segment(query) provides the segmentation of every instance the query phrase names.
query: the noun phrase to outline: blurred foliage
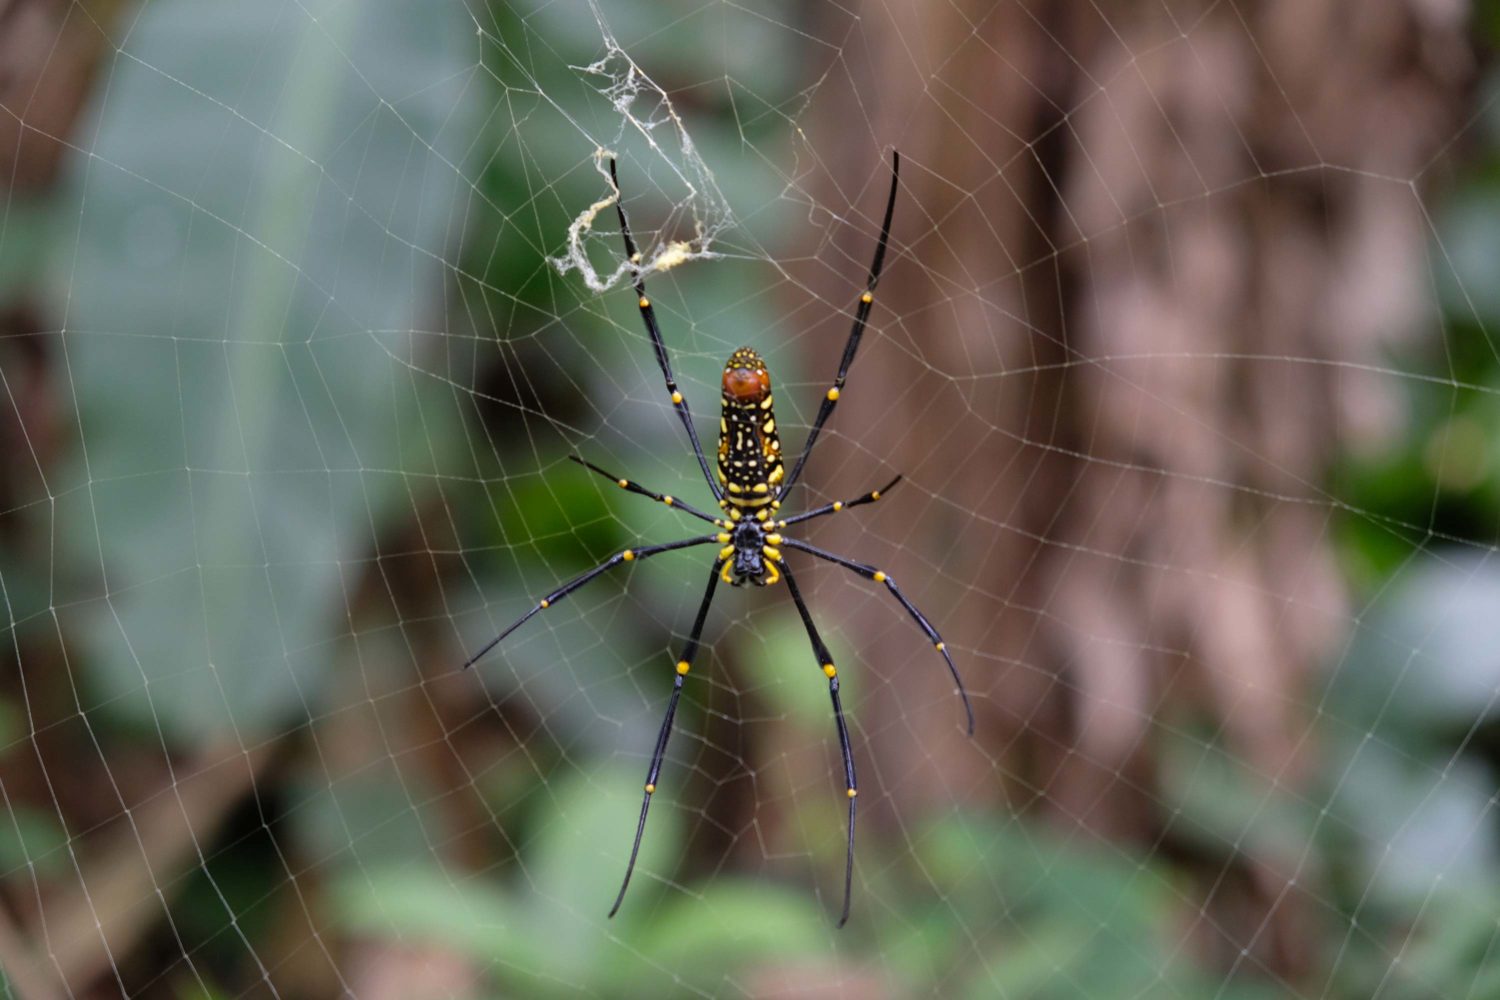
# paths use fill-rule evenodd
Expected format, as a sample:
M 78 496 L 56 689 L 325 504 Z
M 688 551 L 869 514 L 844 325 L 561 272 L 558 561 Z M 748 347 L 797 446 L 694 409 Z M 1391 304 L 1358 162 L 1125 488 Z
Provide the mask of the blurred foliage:
M 1405 407 L 1398 435 L 1378 447 L 1347 456 L 1331 489 L 1348 507 L 1337 520 L 1340 551 L 1363 607 L 1349 648 L 1341 652 L 1316 708 L 1324 760 L 1323 782 L 1301 806 L 1337 909 L 1349 929 L 1339 943 L 1330 986 L 1339 995 L 1403 998 L 1500 995 L 1500 965 L 1494 954 L 1500 892 L 1500 727 L 1496 727 L 1500 698 L 1500 567 L 1492 547 L 1500 537 L 1500 322 L 1500 297 L 1493 277 L 1500 250 L 1500 77 L 1492 68 L 1480 82 L 1482 111 L 1465 137 L 1466 157 L 1434 213 L 1433 280 L 1442 319 L 1442 334 L 1401 350 L 1390 359 Z M 1476 5 L 1476 25 L 1491 46 L 1500 43 L 1500 4 L 1487 0 Z
M 443 278 L 444 226 L 466 184 L 456 172 L 410 168 L 414 148 L 455 159 L 469 130 L 453 113 L 465 60 L 453 18 L 433 18 L 418 4 L 317 4 L 318 32 L 270 5 L 242 7 L 234 19 L 206 4 L 151 4 L 131 33 L 131 59 L 118 67 L 94 111 L 90 159 L 76 159 L 70 185 L 85 210 L 59 235 L 57 288 L 67 290 L 67 364 L 82 444 L 56 476 L 60 575 L 98 581 L 81 625 L 92 688 L 113 710 L 176 741 L 207 742 L 230 730 L 251 741 L 319 709 L 332 664 L 325 645 L 345 631 L 345 566 L 364 557 L 370 536 L 409 503 L 406 479 L 443 466 L 438 452 L 459 438 L 453 399 L 431 381 L 405 378 L 399 368 Z M 371 114 L 372 95 L 387 103 Z
M 612 108 L 576 69 L 598 57 L 598 28 L 549 5 L 492 4 L 479 27 L 419 3 L 309 4 L 320 30 L 271 6 L 158 2 L 146 6 L 95 109 L 89 148 L 56 203 L 9 205 L 0 252 L 0 298 L 41 286 L 66 324 L 66 374 L 84 445 L 59 463 L 31 529 L 60 549 L 0 552 L 0 576 L 14 633 L 54 605 L 54 572 L 70 594 L 58 618 L 79 650 L 89 715 L 106 741 L 185 752 L 231 731 L 242 744 L 308 731 L 317 752 L 277 777 L 212 858 L 172 888 L 172 933 L 214 978 L 254 981 L 244 942 L 263 948 L 294 901 L 287 858 L 317 875 L 321 938 L 452 949 L 474 962 L 494 996 L 723 994 L 757 983 L 864 981 L 891 995 L 1130 998 L 1161 995 L 1251 1000 L 1283 995 L 1251 968 L 1227 975 L 1181 943 L 1202 889 L 1168 851 L 1069 839 L 1020 815 L 962 811 L 860 840 L 855 921 L 836 932 L 829 911 L 842 864 L 838 800 L 790 795 L 791 825 L 831 835 L 752 874 L 692 863 L 691 791 L 657 805 L 627 908 L 606 922 L 639 801 L 640 761 L 660 714 L 659 660 L 702 563 L 667 559 L 569 603 L 554 628 L 521 641 L 479 675 L 499 707 L 515 696 L 543 725 L 473 776 L 492 862 L 474 871 L 444 859 L 463 830 L 387 757 L 332 777 L 317 727 L 375 706 L 378 696 L 344 685 L 411 677 L 401 614 L 355 605 L 348 592 L 425 502 L 450 511 L 463 561 L 448 598 L 423 610 L 457 626 L 456 647 L 473 648 L 534 595 L 636 537 L 666 530 L 672 515 L 619 497 L 565 459 L 581 444 L 669 492 L 694 482 L 628 295 L 594 297 L 546 263 L 575 211 L 603 193 L 570 115 L 613 138 Z M 1444 341 L 1391 362 L 1409 407 L 1402 436 L 1337 471 L 1340 551 L 1370 605 L 1315 705 L 1326 770 L 1303 798 L 1274 790 L 1190 719 L 1162 722 L 1160 795 L 1176 845 L 1224 870 L 1247 855 L 1305 863 L 1326 886 L 1335 949 L 1324 997 L 1496 996 L 1498 730 L 1500 569 L 1488 549 L 1451 549 L 1441 538 L 1500 538 L 1500 284 L 1500 123 L 1493 106 L 1477 130 L 1482 150 L 1437 218 Z M 756 206 L 778 202 L 756 159 L 781 141 L 797 70 L 757 17 L 743 16 L 729 46 L 708 49 L 693 17 L 622 41 L 637 59 L 687 81 L 732 79 L 713 96 L 694 91 L 694 140 L 724 187 Z M 709 386 L 725 351 L 771 325 L 752 267 L 727 264 L 652 280 L 687 386 Z M 757 617 L 764 723 L 827 737 L 826 694 L 805 681 L 805 638 L 784 609 Z M 45 878 L 66 873 L 70 838 L 48 802 L 10 802 L 0 833 L 0 869 Z M 679 196 L 637 139 L 619 135 L 638 234 L 652 240 Z M 739 237 L 768 245 L 787 216 L 765 211 Z M 678 731 L 711 725 L 716 706 L 688 698 Z M 28 741 L 17 703 L 0 716 L 4 746 Z M 611 11 L 615 24 L 660 23 L 634 2 Z M 772 364 L 796 378 L 796 359 L 769 344 Z M 178 995 L 220 995 L 182 978 Z

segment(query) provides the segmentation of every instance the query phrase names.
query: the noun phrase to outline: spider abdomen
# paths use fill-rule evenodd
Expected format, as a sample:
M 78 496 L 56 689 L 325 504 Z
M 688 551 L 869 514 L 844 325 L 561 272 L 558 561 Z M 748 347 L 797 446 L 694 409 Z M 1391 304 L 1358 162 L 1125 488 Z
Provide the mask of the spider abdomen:
M 776 497 L 785 474 L 781 457 L 781 445 L 775 418 L 769 373 L 762 358 L 750 348 L 741 348 L 732 354 L 725 366 L 722 383 L 720 438 L 717 456 L 718 476 L 728 502 L 740 509 L 756 509 L 771 503 Z

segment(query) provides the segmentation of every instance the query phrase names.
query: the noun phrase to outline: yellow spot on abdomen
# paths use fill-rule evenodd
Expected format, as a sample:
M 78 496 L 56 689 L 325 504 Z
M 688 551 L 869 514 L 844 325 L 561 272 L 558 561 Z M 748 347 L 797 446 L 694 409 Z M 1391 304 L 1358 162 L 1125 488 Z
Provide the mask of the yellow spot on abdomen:
M 831 663 L 823 664 L 822 670 L 829 679 L 834 678 L 837 674 L 837 670 L 835 665 Z
M 650 302 L 648 298 L 642 296 L 639 300 L 638 304 L 641 309 L 646 309 L 650 307 Z
M 861 295 L 860 301 L 867 305 L 873 303 L 873 294 L 867 291 Z
M 830 401 L 837 401 L 840 395 L 840 390 L 836 387 L 832 387 L 827 391 L 826 398 Z
M 681 660 L 676 665 L 676 672 L 680 675 L 685 675 L 690 672 L 691 667 L 690 663 L 685 660 Z
M 876 571 L 873 575 L 874 582 L 881 583 L 886 582 L 887 575 L 882 571 Z
M 635 557 L 635 553 L 631 550 L 627 549 L 622 552 L 622 559 L 627 562 L 633 561 Z

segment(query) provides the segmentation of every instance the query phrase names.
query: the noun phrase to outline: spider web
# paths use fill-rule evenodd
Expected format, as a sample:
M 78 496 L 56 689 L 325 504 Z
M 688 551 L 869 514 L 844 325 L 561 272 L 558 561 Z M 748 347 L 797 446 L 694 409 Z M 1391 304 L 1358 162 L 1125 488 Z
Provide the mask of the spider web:
M 49 116 L 50 79 L 0 102 L 15 143 L 57 150 L 57 180 L 29 188 L 15 170 L 0 219 L 0 612 L 6 661 L 0 773 L 0 968 L 10 997 L 509 996 L 1491 997 L 1500 989 L 1496 607 L 1497 396 L 1493 81 L 1474 55 L 1493 8 L 1430 0 L 1351 4 L 1176 3 L 948 6 L 372 2 L 94 4 L 17 5 L 53 20 L 47 66 L 89 52 L 88 103 L 73 123 Z M 834 566 L 792 559 L 811 610 L 839 662 L 861 787 L 852 920 L 839 931 L 846 800 L 825 682 L 782 588 L 720 590 L 682 701 L 629 895 L 609 921 L 672 673 L 706 582 L 709 548 L 621 568 L 535 617 L 468 673 L 457 665 L 547 593 L 625 546 L 688 537 L 702 526 L 579 469 L 573 454 L 658 491 L 710 506 L 627 287 L 643 274 L 684 392 L 710 445 L 722 359 L 747 344 L 769 359 L 785 447 L 799 449 L 838 360 L 877 234 L 893 148 L 904 158 L 890 259 L 849 386 L 786 512 L 906 479 L 880 503 L 808 525 L 801 538 L 887 570 L 943 633 L 979 714 L 972 741 L 943 663 L 885 592 Z M 626 260 L 613 213 L 622 196 L 643 256 Z

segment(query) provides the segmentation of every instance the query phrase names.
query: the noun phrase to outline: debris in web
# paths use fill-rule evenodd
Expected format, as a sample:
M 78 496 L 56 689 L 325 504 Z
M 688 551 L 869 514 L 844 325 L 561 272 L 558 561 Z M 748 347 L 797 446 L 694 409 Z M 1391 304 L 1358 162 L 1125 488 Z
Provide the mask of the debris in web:
M 692 260 L 717 258 L 711 247 L 719 234 L 733 222 L 730 207 L 667 93 L 639 68 L 613 37 L 595 3 L 589 3 L 599 26 L 607 52 L 595 62 L 572 69 L 604 81 L 598 89 L 620 120 L 614 144 L 622 148 L 627 141 L 643 141 L 653 158 L 667 165 L 671 184 L 682 193 L 668 192 L 673 205 L 660 227 L 635 225 L 635 234 L 643 249 L 638 260 L 626 260 L 614 233 L 597 233 L 593 226 L 600 212 L 615 204 L 621 196 L 609 176 L 609 162 L 621 154 L 601 143 L 593 153 L 594 168 L 608 184 L 608 193 L 579 212 L 568 225 L 564 249 L 549 261 L 563 276 L 576 269 L 590 290 L 604 293 L 625 277 L 669 270 Z M 589 249 L 593 239 L 606 240 L 614 267 L 601 273 L 590 258 Z M 673 237 L 671 232 L 690 229 L 689 237 Z

